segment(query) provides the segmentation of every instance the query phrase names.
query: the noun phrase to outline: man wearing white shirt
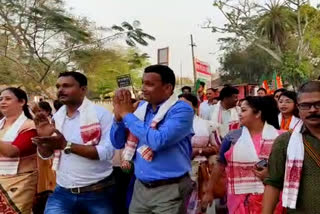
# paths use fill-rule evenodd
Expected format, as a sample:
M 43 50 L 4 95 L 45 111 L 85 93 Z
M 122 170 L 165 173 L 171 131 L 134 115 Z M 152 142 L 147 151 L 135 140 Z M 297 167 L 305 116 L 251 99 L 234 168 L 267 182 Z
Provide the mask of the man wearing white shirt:
M 209 120 L 211 119 L 212 111 L 215 104 L 217 104 L 218 100 L 215 96 L 216 92 L 216 90 L 212 88 L 208 88 L 206 91 L 206 94 L 207 100 L 202 102 L 200 105 L 199 110 L 199 115 L 202 119 Z
M 228 132 L 239 128 L 240 123 L 239 118 L 239 109 L 236 105 L 238 101 L 238 97 L 239 91 L 235 88 L 230 86 L 226 86 L 221 90 L 220 94 L 219 99 L 220 100 L 213 108 L 210 120 L 217 124 L 219 128 L 218 127 L 220 137 L 223 138 Z
M 84 212 L 93 214 L 98 213 L 115 213 L 113 207 L 114 183 L 112 161 L 114 150 L 111 144 L 109 135 L 113 119 L 111 113 L 105 109 L 94 104 L 85 98 L 87 90 L 87 79 L 83 74 L 76 72 L 68 72 L 60 74 L 56 85 L 59 99 L 64 105 L 53 117 L 56 135 L 48 136 L 45 132 L 49 125 L 36 127 L 41 137 L 34 138 L 34 143 L 38 144 L 38 153 L 43 159 L 54 156 L 53 166 L 56 166 L 57 180 L 57 186 L 54 192 L 48 199 L 45 211 L 46 214 L 67 214 Z

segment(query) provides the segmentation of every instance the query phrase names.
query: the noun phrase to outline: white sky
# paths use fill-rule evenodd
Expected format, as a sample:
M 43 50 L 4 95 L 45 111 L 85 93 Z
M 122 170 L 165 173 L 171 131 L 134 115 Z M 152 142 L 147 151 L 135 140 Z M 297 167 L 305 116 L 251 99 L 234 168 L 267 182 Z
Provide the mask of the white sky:
M 217 42 L 218 34 L 213 34 L 207 29 L 201 29 L 201 26 L 209 17 L 217 23 L 224 23 L 224 20 L 219 11 L 212 6 L 212 0 L 67 0 L 66 3 L 68 7 L 72 8 L 72 13 L 78 15 L 85 16 L 94 21 L 100 26 L 110 27 L 114 24 L 119 24 L 124 21 L 131 23 L 135 20 L 139 20 L 144 31 L 149 34 L 155 37 L 156 41 L 150 43 L 149 47 L 138 47 L 144 52 L 148 53 L 151 58 L 150 60 L 153 65 L 157 62 L 157 48 L 170 47 L 169 66 L 175 71 L 176 75 L 180 76 L 180 64 L 182 68 L 182 75 L 192 77 L 192 62 L 190 42 L 190 34 L 192 34 L 197 47 L 195 47 L 195 57 L 210 64 L 212 72 L 215 72 L 219 66 L 219 45 Z M 320 0 L 311 0 L 314 6 Z

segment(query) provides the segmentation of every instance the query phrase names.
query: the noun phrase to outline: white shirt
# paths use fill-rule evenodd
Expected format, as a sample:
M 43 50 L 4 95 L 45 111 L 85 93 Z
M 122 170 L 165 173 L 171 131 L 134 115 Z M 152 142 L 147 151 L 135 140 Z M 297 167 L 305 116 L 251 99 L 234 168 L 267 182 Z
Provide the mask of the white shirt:
M 234 109 L 238 112 L 240 112 L 240 108 L 236 106 L 236 107 L 228 109 L 224 109 L 221 105 L 221 111 L 222 109 L 221 115 L 222 113 L 221 118 L 222 120 L 220 125 L 219 126 L 220 135 L 221 137 L 225 137 L 229 132 L 229 127 L 231 120 L 235 120 L 235 118 L 232 118 L 232 112 Z M 216 111 L 215 110 L 215 108 L 219 108 L 219 105 L 214 105 L 212 112 Z M 215 115 L 211 115 L 210 119 L 216 121 L 217 121 L 217 118 L 213 118 L 214 116 Z M 239 120 L 238 117 L 237 115 L 237 120 Z
M 96 147 L 100 160 L 92 160 L 79 156 L 75 154 L 66 154 L 62 151 L 59 168 L 56 173 L 57 173 L 57 184 L 65 188 L 69 188 L 82 187 L 90 185 L 96 183 L 105 178 L 111 174 L 113 170 L 112 165 L 112 160 L 114 153 L 114 149 L 111 143 L 110 138 L 110 131 L 113 120 L 113 118 L 110 112 L 103 108 L 95 105 L 97 116 L 101 126 L 102 135 L 99 143 Z M 65 121 L 63 125 L 62 133 L 67 141 L 76 144 L 84 144 L 80 134 L 80 112 L 78 111 L 70 118 L 66 115 Z M 55 120 L 55 116 L 53 116 L 54 121 Z
M 229 132 L 229 125 L 231 117 L 231 109 L 225 110 L 227 109 L 222 108 L 222 124 L 220 128 L 220 133 L 221 137 L 225 137 Z
M 208 100 L 204 101 L 200 104 L 199 110 L 199 114 L 200 118 L 207 120 L 210 120 L 211 119 L 211 115 L 213 111 L 213 109 L 215 105 L 210 104 L 209 105 Z

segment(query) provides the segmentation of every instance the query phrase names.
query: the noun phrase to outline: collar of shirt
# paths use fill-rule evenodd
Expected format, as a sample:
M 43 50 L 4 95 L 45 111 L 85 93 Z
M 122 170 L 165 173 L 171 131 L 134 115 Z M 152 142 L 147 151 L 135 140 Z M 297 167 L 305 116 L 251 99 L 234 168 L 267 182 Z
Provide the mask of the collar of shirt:
M 168 100 L 166 100 L 157 105 L 156 109 L 154 111 L 151 103 L 149 103 L 147 107 L 147 111 L 149 111 L 153 113 L 154 114 L 156 114 L 161 106 L 163 104 Z
M 304 124 L 301 129 L 300 133 L 307 136 L 307 135 L 311 136 L 316 139 L 317 139 L 310 131 Z
M 214 103 L 210 103 L 208 100 L 206 101 L 209 106 L 211 106 L 216 105 Z
M 66 111 L 66 119 L 71 120 L 75 118 L 80 115 L 80 112 L 78 108 L 70 118 L 67 113 Z

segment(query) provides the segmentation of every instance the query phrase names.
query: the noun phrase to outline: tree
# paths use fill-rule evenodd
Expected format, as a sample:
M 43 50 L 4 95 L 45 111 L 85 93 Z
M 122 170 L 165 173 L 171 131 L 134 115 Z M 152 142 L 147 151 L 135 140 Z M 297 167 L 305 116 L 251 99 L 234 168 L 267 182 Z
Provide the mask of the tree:
M 234 49 L 226 53 L 220 60 L 222 70 L 220 74 L 221 78 L 224 83 L 232 84 L 249 83 L 260 83 L 262 76 L 267 77 L 265 78 L 271 77 L 274 70 L 276 61 L 269 55 L 264 51 L 257 47 L 252 45 L 247 48 L 243 50 L 239 49 Z
M 272 1 L 268 4 L 267 2 L 265 9 L 264 7 L 261 11 L 264 13 L 258 18 L 258 33 L 263 37 L 267 37 L 271 45 L 275 45 L 278 49 L 279 53 L 283 51 L 285 47 L 285 43 L 289 35 L 293 32 L 295 27 L 296 17 L 294 13 L 290 9 L 286 7 L 278 1 Z
M 315 73 L 319 73 L 319 64 L 320 60 L 318 51 L 319 49 L 319 14 L 320 10 L 310 6 L 306 0 L 285 0 L 283 4 L 278 1 L 272 1 L 264 7 L 252 1 L 246 0 L 233 1 L 229 0 L 216 0 L 214 6 L 216 6 L 226 18 L 227 22 L 223 27 L 214 25 L 211 21 L 205 28 L 210 28 L 214 32 L 222 32 L 227 36 L 219 40 L 223 42 L 228 42 L 228 51 L 233 50 L 229 47 L 237 47 L 242 50 L 253 45 L 261 49 L 274 59 L 269 59 L 276 62 L 274 66 L 281 75 L 287 78 L 286 81 L 292 81 L 294 85 L 299 84 L 298 79 L 313 78 Z M 291 68 L 290 73 L 286 68 Z M 286 67 L 289 62 L 290 66 Z
M 107 36 L 102 38 L 97 38 L 100 33 L 107 33 L 105 28 L 99 28 L 84 18 L 77 18 L 67 13 L 64 7 L 63 1 L 59 0 L 0 0 L 0 37 L 1 41 L 0 60 L 8 60 L 16 65 L 16 76 L 21 83 L 26 87 L 44 91 L 48 96 L 53 97 L 48 91 L 48 85 L 52 85 L 57 74 L 61 71 L 65 71 L 73 68 L 71 59 L 72 51 L 103 46 L 105 43 L 115 39 L 124 38 L 130 46 L 135 46 L 136 44 L 147 45 L 147 40 L 154 40 L 154 38 L 141 30 L 137 21 L 131 26 L 129 23 L 125 23 L 126 28 L 120 29 L 115 26 L 109 31 Z M 92 33 L 98 31 L 99 33 Z
M 237 43 L 243 46 L 247 46 L 249 44 L 253 44 L 258 47 L 262 49 L 272 56 L 276 60 L 281 63 L 281 56 L 278 55 L 277 52 L 271 49 L 267 40 L 259 37 L 257 34 L 257 20 L 259 16 L 259 10 L 261 7 L 256 3 L 250 0 L 239 0 L 235 1 L 229 0 L 214 0 L 214 6 L 219 9 L 222 15 L 226 18 L 227 22 L 223 27 L 221 27 L 209 20 L 203 28 L 211 29 L 213 33 L 219 32 L 228 35 L 225 39 L 219 41 L 232 41 L 233 43 Z
M 116 77 L 122 75 L 126 74 L 130 74 L 135 88 L 140 88 L 141 84 L 142 68 L 148 65 L 148 60 L 149 56 L 145 54 L 141 54 L 135 49 L 93 49 L 76 51 L 72 57 L 72 58 L 76 63 L 76 67 L 84 72 L 88 76 L 89 82 L 89 89 L 93 97 L 98 97 L 105 94 L 110 92 L 117 88 L 117 84 Z

